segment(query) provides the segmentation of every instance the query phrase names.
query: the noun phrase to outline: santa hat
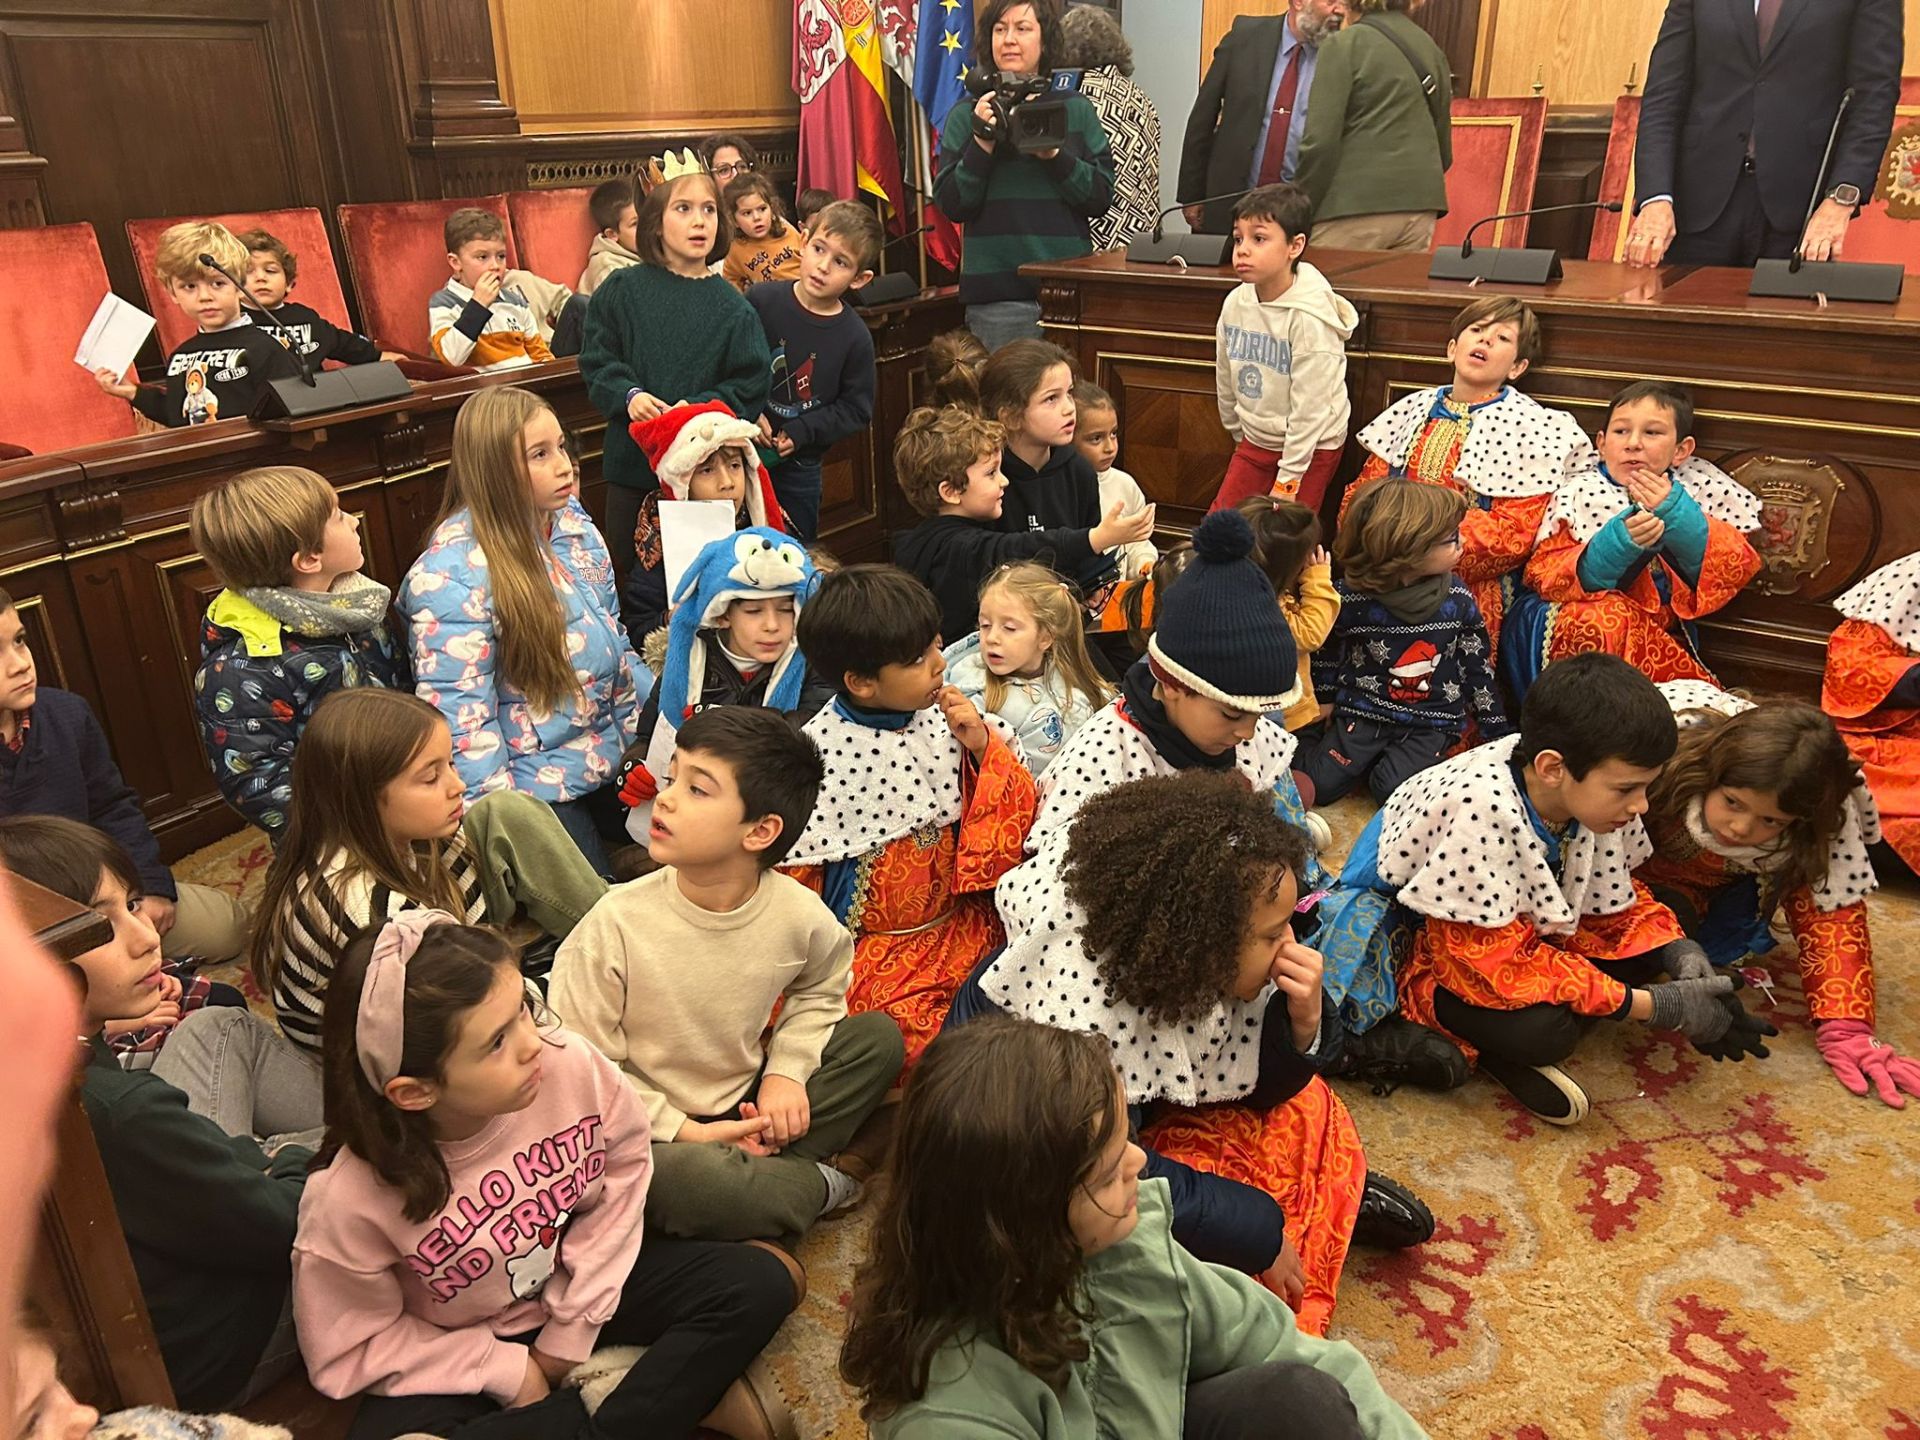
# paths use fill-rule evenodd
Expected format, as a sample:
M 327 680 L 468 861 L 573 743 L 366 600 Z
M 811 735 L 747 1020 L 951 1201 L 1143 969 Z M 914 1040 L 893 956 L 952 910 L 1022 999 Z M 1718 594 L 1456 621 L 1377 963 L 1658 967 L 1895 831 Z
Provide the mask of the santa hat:
M 1231 709 L 1252 713 L 1283 709 L 1301 696 L 1296 645 L 1267 575 L 1251 558 L 1255 537 L 1247 519 L 1234 508 L 1208 514 L 1192 536 L 1194 560 L 1156 602 L 1155 630 L 1148 643 L 1149 656 L 1160 674 Z
M 780 508 L 768 473 L 761 463 L 755 444 L 760 434 L 757 424 L 736 417 L 726 404 L 718 400 L 674 406 L 652 420 L 631 422 L 630 435 L 645 453 L 668 499 L 689 499 L 688 488 L 693 472 L 717 451 L 731 446 L 740 452 L 747 477 L 746 505 L 749 525 L 785 528 L 785 517 Z

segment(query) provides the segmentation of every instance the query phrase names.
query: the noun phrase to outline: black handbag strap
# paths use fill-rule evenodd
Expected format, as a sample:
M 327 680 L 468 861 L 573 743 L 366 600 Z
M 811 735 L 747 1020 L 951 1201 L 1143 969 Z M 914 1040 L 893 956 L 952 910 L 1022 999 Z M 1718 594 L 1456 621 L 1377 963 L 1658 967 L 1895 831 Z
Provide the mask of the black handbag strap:
M 1437 93 L 1438 86 L 1436 78 L 1415 53 L 1411 46 L 1376 14 L 1369 13 L 1361 16 L 1357 22 L 1384 36 L 1402 53 L 1418 79 L 1423 94 L 1430 98 Z

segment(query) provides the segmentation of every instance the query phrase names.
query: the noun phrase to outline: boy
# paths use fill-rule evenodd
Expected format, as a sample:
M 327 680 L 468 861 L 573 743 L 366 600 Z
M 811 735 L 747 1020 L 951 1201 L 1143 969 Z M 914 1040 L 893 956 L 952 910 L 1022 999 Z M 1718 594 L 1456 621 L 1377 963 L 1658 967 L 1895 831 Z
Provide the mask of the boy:
M 759 420 L 764 443 L 781 457 L 771 470 L 774 488 L 797 536 L 810 545 L 818 538 L 822 458 L 834 444 L 867 428 L 872 420 L 877 375 L 872 337 L 864 319 L 843 300 L 848 290 L 869 283 L 881 253 L 879 220 L 863 205 L 838 201 L 823 208 L 804 236 L 798 281 L 769 281 L 751 286 L 746 293 L 760 320 L 772 358 L 771 389 L 766 412 Z
M 1233 262 L 1240 284 L 1224 301 L 1217 328 L 1216 386 L 1220 417 L 1237 446 L 1211 508 L 1224 509 L 1249 496 L 1269 493 L 1317 508 L 1342 455 L 1350 413 L 1344 345 L 1357 326 L 1358 314 L 1315 267 L 1299 260 L 1308 238 L 1312 203 L 1297 185 L 1261 185 L 1242 198 L 1234 208 Z
M 1726 606 L 1762 566 L 1746 535 L 1760 525 L 1761 502 L 1754 493 L 1694 454 L 1692 397 L 1683 387 L 1645 380 L 1624 388 L 1612 400 L 1606 426 L 1595 438 L 1600 463 L 1561 487 L 1550 506 L 1524 577 L 1535 596 L 1515 604 L 1507 665 L 1519 695 L 1548 661 L 1593 649 L 1619 655 L 1655 682 L 1687 678 L 1717 685 L 1682 625 Z
M 330 484 L 310 470 L 288 466 L 244 471 L 196 500 L 189 515 L 192 542 L 225 587 L 209 605 L 202 625 L 202 661 L 194 677 L 195 704 L 205 751 L 226 802 L 276 842 L 286 826 L 291 798 L 291 764 L 298 738 L 318 703 L 336 690 L 365 684 L 409 690 L 412 680 L 408 650 L 391 625 L 389 588 L 360 573 L 364 560 L 357 519 L 343 511 Z
M 523 292 L 508 285 L 506 230 L 500 217 L 484 209 L 469 207 L 454 211 L 445 222 L 444 233 L 451 279 L 428 300 L 432 355 L 446 364 L 490 371 L 524 367 L 554 359 L 541 334 L 539 319 Z
M 351 366 L 400 358 L 396 352 L 384 352 L 372 340 L 334 325 L 310 308 L 286 298 L 297 282 L 298 257 L 281 241 L 268 232 L 256 229 L 236 237 L 248 252 L 249 259 L 244 277 L 249 297 L 272 316 L 272 323 L 260 326 L 283 345 L 303 356 L 311 369 L 317 370 L 329 359 Z
M 930 518 L 893 538 L 898 564 L 919 578 L 938 600 L 942 636 L 950 642 L 978 629 L 978 595 L 985 578 L 1002 563 L 1035 558 L 1067 573 L 1088 564 L 1096 553 L 1140 542 L 1152 533 L 1154 509 L 1149 505 L 1128 518 L 1124 501 L 1114 501 L 1102 523 L 1092 529 L 1064 527 L 1007 533 L 998 528 L 1007 481 L 1001 470 L 1004 434 L 1002 425 L 961 406 L 916 409 L 905 420 L 894 445 L 894 462 L 901 489 L 917 511 Z
M 910 1064 L 938 1031 L 957 990 L 976 964 L 1004 939 L 990 893 L 1000 877 L 1020 863 L 1022 841 L 1036 811 L 1034 783 L 996 717 L 985 717 L 945 679 L 937 603 L 923 585 L 896 567 L 863 563 L 824 576 L 799 618 L 801 651 L 837 694 L 806 726 L 805 733 L 817 743 L 828 767 L 812 816 L 784 862 L 792 875 L 818 892 L 856 939 L 848 1009 L 886 1011 L 900 1028 Z
M 1076 447 L 1096 471 L 1103 515 L 1117 503 L 1123 503 L 1127 515 L 1137 515 L 1148 503 L 1135 478 L 1115 465 L 1120 446 L 1117 411 L 1109 391 L 1085 378 L 1074 386 L 1077 420 L 1074 439 Z M 1119 546 L 1114 552 L 1122 581 L 1148 575 L 1159 555 L 1150 538 Z
M 222 272 L 202 266 L 198 257 L 206 253 L 228 272 L 238 276 L 248 268 L 248 249 L 222 225 L 191 221 L 168 228 L 160 238 L 154 269 L 176 305 L 197 323 L 198 333 L 181 344 L 169 358 L 164 392 L 143 389 L 103 369 L 94 374 L 104 392 L 126 400 L 150 420 L 169 427 L 192 426 L 248 416 L 270 380 L 295 377 L 299 370 L 286 349 L 269 331 L 255 326 L 243 311 L 241 293 Z
M 597 186 L 589 198 L 589 208 L 597 233 L 590 249 L 588 261 L 575 288 L 580 296 L 590 296 L 607 275 L 618 269 L 642 263 L 637 248 L 637 195 L 633 181 L 627 177 L 616 177 Z
M 687 720 L 653 807 L 647 842 L 658 871 L 609 891 L 565 940 L 556 957 L 549 996 L 558 1015 L 622 1068 L 649 1112 L 656 1177 L 648 1198 L 648 1218 L 668 1234 L 715 1240 L 794 1239 L 824 1215 L 857 1201 L 859 1182 L 831 1162 L 884 1097 L 903 1061 L 900 1033 L 884 1014 L 847 1015 L 853 940 L 817 896 L 787 875 L 772 873 L 808 821 L 823 773 L 819 752 L 783 715 L 760 707 L 722 707 Z
M 1652 681 L 1615 656 L 1589 652 L 1548 665 L 1523 701 L 1519 734 L 1462 753 L 1404 781 L 1356 842 L 1344 880 L 1394 892 L 1398 903 L 1419 919 L 1413 947 L 1400 978 L 1400 1008 L 1410 1019 L 1451 1036 L 1536 1117 L 1555 1125 L 1574 1125 L 1589 1112 L 1587 1094 L 1560 1066 L 1596 1018 L 1630 1019 L 1681 1032 L 1704 1052 L 1739 1059 L 1756 1043 L 1761 1029 L 1732 994 L 1733 978 L 1713 975 L 1711 962 L 1630 872 L 1652 851 L 1639 817 L 1647 810 L 1647 791 L 1676 749 L 1677 729 L 1670 708 Z M 1673 982 L 1644 988 L 1664 972 Z
M 1578 422 L 1566 411 L 1542 407 L 1514 386 L 1541 353 L 1540 326 L 1532 309 L 1517 297 L 1491 296 L 1471 302 L 1453 318 L 1446 355 L 1455 370 L 1450 384 L 1418 391 L 1396 402 L 1364 428 L 1357 437 L 1369 458 L 1342 501 L 1340 520 L 1363 485 L 1390 476 L 1446 487 L 1464 496 L 1470 506 L 1461 526 L 1462 555 L 1456 570 L 1474 597 L 1494 646 L 1498 645 L 1505 607 L 1505 577 L 1519 571 L 1531 555 L 1552 498 L 1561 485 L 1585 468 L 1590 448 Z
M 87 701 L 79 695 L 39 683 L 24 623 L 12 597 L 0 589 L 0 816 L 58 816 L 98 828 L 134 858 L 143 912 L 163 938 L 165 956 L 225 961 L 237 957 L 245 947 L 251 917 L 234 896 L 213 887 L 177 883 L 164 863 L 138 796 L 118 770 L 105 734 Z M 168 1004 L 182 1000 L 179 983 L 167 983 Z

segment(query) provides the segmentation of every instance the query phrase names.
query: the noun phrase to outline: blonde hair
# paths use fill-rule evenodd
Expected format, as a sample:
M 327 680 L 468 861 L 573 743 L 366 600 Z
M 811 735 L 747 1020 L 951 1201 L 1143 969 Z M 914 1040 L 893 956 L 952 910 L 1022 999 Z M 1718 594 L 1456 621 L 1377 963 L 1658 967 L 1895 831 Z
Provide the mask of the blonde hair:
M 207 254 L 231 272 L 243 273 L 249 264 L 250 254 L 246 246 L 223 225 L 209 222 L 186 222 L 169 228 L 161 235 L 155 257 L 155 273 L 163 282 L 188 281 L 214 275 L 198 261 L 201 254 Z
M 1449 488 L 1401 479 L 1380 479 L 1361 488 L 1338 532 L 1334 553 L 1345 581 L 1355 590 L 1377 594 L 1401 585 L 1429 551 L 1457 531 L 1468 507 L 1464 497 Z
M 553 713 L 563 702 L 583 694 L 567 648 L 566 615 L 555 588 L 531 495 L 523 441 L 526 426 L 551 407 L 530 392 L 508 385 L 476 393 L 462 405 L 454 425 L 446 489 L 435 525 L 459 509 L 467 509 L 473 537 L 486 556 L 500 679 L 520 690 L 535 711 Z
M 1096 710 L 1109 700 L 1113 692 L 1092 661 L 1085 642 L 1083 613 L 1077 595 L 1055 572 L 1035 562 L 1015 562 L 1000 566 L 988 576 L 979 593 L 983 602 L 991 592 L 1003 592 L 1023 603 L 1052 642 L 1044 660 L 1066 681 L 1069 691 L 1079 691 Z M 997 714 L 1010 689 L 1006 679 L 987 671 L 984 708 Z
M 190 535 L 195 550 L 209 562 L 222 584 L 237 589 L 290 586 L 294 581 L 293 557 L 320 552 L 338 497 L 331 485 L 314 471 L 295 466 L 266 466 L 242 472 L 195 499 L 190 512 Z
M 946 405 L 939 408 L 919 407 L 906 416 L 896 437 L 893 455 L 897 480 L 908 501 L 923 515 L 936 515 L 947 502 L 940 492 L 942 483 L 964 488 L 966 470 L 989 454 L 998 454 L 1004 443 L 1004 427 L 961 405 Z

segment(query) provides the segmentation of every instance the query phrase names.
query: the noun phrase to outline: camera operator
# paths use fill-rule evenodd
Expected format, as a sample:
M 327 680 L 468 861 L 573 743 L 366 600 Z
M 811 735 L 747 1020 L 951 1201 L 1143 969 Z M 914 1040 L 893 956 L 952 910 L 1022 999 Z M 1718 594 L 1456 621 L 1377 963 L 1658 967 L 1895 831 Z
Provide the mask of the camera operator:
M 1059 148 L 1023 155 L 1006 132 L 1006 99 L 992 92 L 955 104 L 944 125 L 933 197 L 944 213 L 966 226 L 959 287 L 969 329 L 991 350 L 1013 339 L 1040 337 L 1038 292 L 1018 273 L 1020 265 L 1090 254 L 1089 221 L 1106 213 L 1112 203 L 1114 172 L 1107 137 L 1091 104 L 1076 92 L 1062 95 L 1067 112 L 1066 135 Z M 974 68 L 989 65 L 1003 77 L 1049 75 L 1063 50 L 1059 0 L 984 0 L 976 6 Z

